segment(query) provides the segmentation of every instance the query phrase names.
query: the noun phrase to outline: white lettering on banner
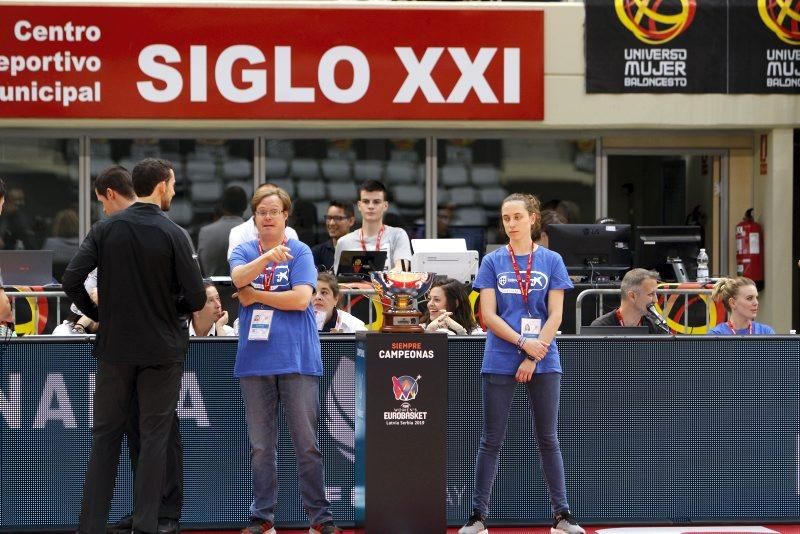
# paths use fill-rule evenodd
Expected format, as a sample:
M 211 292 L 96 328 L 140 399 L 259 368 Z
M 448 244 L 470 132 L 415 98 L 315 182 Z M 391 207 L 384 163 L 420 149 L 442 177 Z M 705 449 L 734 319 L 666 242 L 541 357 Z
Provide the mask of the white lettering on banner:
M 445 99 L 431 76 L 432 71 L 444 51 L 442 47 L 428 47 L 419 62 L 411 47 L 395 47 L 395 51 L 407 72 L 407 76 L 400 89 L 393 100 L 394 103 L 410 103 L 417 89 L 421 90 L 426 100 L 431 103 L 444 103 Z
M 473 61 L 463 47 L 448 47 L 447 50 L 461 74 L 446 101 L 431 74 L 445 49 L 438 47 L 427 47 L 420 61 L 410 47 L 395 47 L 395 51 L 407 72 L 407 76 L 393 100 L 394 103 L 410 103 L 417 91 L 421 91 L 428 103 L 464 103 L 470 92 L 473 90 L 481 103 L 498 103 L 497 96 L 486 79 L 484 73 L 497 53 L 497 48 L 480 48 Z M 503 76 L 504 84 L 503 93 L 504 103 L 520 103 L 520 48 L 503 48 Z
M 325 489 L 326 498 L 330 503 L 341 501 L 341 486 L 326 486 Z
M 179 400 L 177 408 L 177 413 L 180 419 L 194 419 L 198 427 L 209 427 L 210 424 L 202 393 L 195 373 L 188 371 L 183 374 Z
M 265 62 L 266 58 L 258 48 L 250 45 L 234 45 L 224 50 L 217 60 L 215 70 L 215 79 L 220 92 L 227 100 L 237 103 L 247 103 L 254 102 L 267 95 L 267 74 L 265 70 L 249 69 L 241 69 L 241 81 L 248 84 L 247 89 L 239 89 L 234 83 L 232 78 L 233 64 L 240 60 L 247 60 L 251 65 Z
M 313 87 L 293 87 L 291 78 L 292 70 L 291 47 L 287 46 L 275 46 L 275 72 L 286 72 L 285 76 L 276 76 L 275 81 L 275 102 L 290 102 L 313 103 L 315 100 L 315 91 Z
M 190 100 L 193 102 L 207 102 L 207 48 L 204 46 L 190 46 L 190 63 L 193 67 L 190 71 Z
M 137 88 L 141 96 L 149 101 L 157 103 L 165 103 L 176 99 L 181 93 L 183 86 L 183 80 L 179 71 L 173 67 L 157 62 L 156 59 L 162 59 L 167 63 L 180 63 L 181 59 L 180 54 L 174 47 L 162 44 L 155 44 L 145 47 L 140 53 L 138 59 L 139 68 L 145 74 L 166 83 L 164 89 L 158 89 L 152 81 L 137 81 Z
M 520 52 L 519 48 L 504 48 L 504 103 L 511 104 L 520 104 Z
M 448 506 L 460 507 L 462 502 L 463 497 L 466 491 L 466 485 L 460 486 L 446 486 L 447 502 Z
M 597 529 L 595 534 L 707 534 L 719 533 L 730 534 L 781 534 L 778 532 L 762 526 L 691 526 L 661 527 L 625 527 Z
M 17 373 L 10 373 L 8 377 L 8 395 L 7 397 L 0 388 L 0 411 L 7 424 L 10 429 L 17 429 L 21 428 L 21 374 Z
M 356 48 L 348 46 L 338 46 L 330 49 L 321 58 L 318 69 L 318 83 L 323 94 L 330 100 L 336 103 L 345 104 L 353 103 L 361 99 L 368 89 L 370 81 L 370 70 L 369 63 L 365 55 Z M 337 64 L 342 61 L 350 62 L 353 70 L 353 81 L 350 87 L 346 89 L 339 88 L 335 81 L 335 71 Z
M 98 42 L 101 36 L 101 30 L 96 26 L 92 26 L 74 25 L 71 21 L 67 21 L 64 25 L 53 25 L 49 26 L 37 25 L 35 26 L 30 22 L 26 20 L 18 20 L 14 26 L 14 35 L 17 40 L 24 42 L 32 40 L 36 42 L 59 41 L 77 42 L 85 40 L 92 42 Z
M 434 352 L 431 350 L 378 350 L 378 357 L 382 359 L 387 358 L 391 359 L 396 358 L 417 359 L 419 358 L 430 359 L 434 358 Z
M 81 72 L 85 71 L 98 72 L 103 64 L 97 56 L 74 56 L 68 51 L 63 52 L 59 51 L 51 55 L 38 56 L 34 55 L 29 56 L 13 55 L 0 55 L 0 72 L 9 72 L 12 78 L 23 72 Z
M 688 54 L 686 49 L 678 48 L 674 49 L 626 48 L 623 52 L 625 61 L 623 82 L 625 87 L 687 87 L 688 83 L 687 74 L 687 62 Z
M 65 429 L 73 429 L 78 428 L 69 392 L 62 373 L 51 373 L 46 376 L 39 400 L 37 410 L 31 428 L 36 429 L 44 429 L 49 421 L 60 421 Z M 185 371 L 182 378 L 177 413 L 181 419 L 193 419 L 198 427 L 210 427 L 210 422 L 203 395 L 195 372 Z M 0 388 L 0 424 L 6 424 L 9 429 L 22 429 L 22 374 L 9 372 L 6 390 Z M 95 390 L 95 373 L 88 373 L 85 393 L 81 386 L 73 387 L 73 394 L 83 402 L 84 394 L 88 405 L 86 429 L 93 426 L 93 406 Z
M 496 53 L 497 48 L 481 48 L 474 61 L 470 60 L 469 56 L 464 48 L 448 48 L 448 51 L 461 72 L 460 77 L 447 99 L 447 103 L 463 103 L 471 90 L 474 90 L 481 103 L 497 103 L 498 99 L 490 87 L 484 76 L 485 71 Z
M 368 90 L 370 81 L 370 67 L 366 56 L 358 49 L 347 46 L 336 46 L 324 53 L 318 66 L 318 81 L 321 92 L 331 101 L 343 104 L 353 103 L 361 99 Z M 268 74 L 266 69 L 241 69 L 241 80 L 233 80 L 234 64 L 242 59 L 252 65 L 267 62 L 262 50 L 250 45 L 233 45 L 222 51 L 215 63 L 214 76 L 217 89 L 223 98 L 236 103 L 252 103 L 267 95 Z M 138 81 L 137 86 L 140 95 L 149 102 L 162 103 L 171 102 L 179 97 L 183 89 L 183 79 L 181 73 L 170 65 L 182 62 L 180 51 L 170 45 L 154 44 L 143 48 L 138 57 L 138 63 L 142 73 L 163 82 L 164 88 L 158 89 L 153 81 Z M 291 79 L 291 47 L 275 46 L 275 102 L 315 102 L 315 88 L 305 87 L 293 87 Z M 194 44 L 190 49 L 190 101 L 207 102 L 207 46 Z M 338 87 L 335 80 L 335 70 L 340 62 L 349 62 L 353 70 L 353 81 L 349 88 Z M 245 84 L 247 88 L 240 88 L 235 82 Z
M 47 376 L 33 425 L 33 429 L 43 429 L 48 421 L 62 421 L 64 428 L 77 428 L 77 425 L 65 383 L 63 375 L 59 373 L 50 373 Z M 52 405 L 55 400 L 55 406 Z
M 63 85 L 57 80 L 54 85 L 41 85 L 34 80 L 29 85 L 7 86 L 0 85 L 0 102 L 58 102 L 65 108 L 76 102 L 101 102 L 101 83 L 97 82 L 90 86 L 81 86 Z

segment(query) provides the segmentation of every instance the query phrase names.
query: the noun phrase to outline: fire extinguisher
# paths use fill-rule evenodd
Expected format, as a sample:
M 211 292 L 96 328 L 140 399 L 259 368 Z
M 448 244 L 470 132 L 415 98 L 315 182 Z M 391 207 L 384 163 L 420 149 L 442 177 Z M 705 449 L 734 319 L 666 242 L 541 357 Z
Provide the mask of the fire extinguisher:
M 747 210 L 743 219 L 740 223 L 736 225 L 736 252 L 737 274 L 752 279 L 756 284 L 759 290 L 763 288 L 764 279 L 763 258 L 763 244 L 762 229 L 761 225 L 754 221 L 752 216 L 753 208 Z

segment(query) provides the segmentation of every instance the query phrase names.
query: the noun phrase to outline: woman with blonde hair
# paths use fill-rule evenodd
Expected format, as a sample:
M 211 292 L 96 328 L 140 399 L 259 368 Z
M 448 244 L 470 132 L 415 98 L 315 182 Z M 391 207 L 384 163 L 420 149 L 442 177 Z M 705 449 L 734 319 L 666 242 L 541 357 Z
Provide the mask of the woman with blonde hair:
M 712 293 L 712 299 L 721 302 L 728 313 L 728 321 L 717 325 L 707 333 L 711 335 L 744 335 L 775 334 L 774 329 L 767 325 L 755 322 L 758 310 L 758 292 L 754 281 L 746 277 L 739 277 L 733 278 L 722 278 L 715 283 Z

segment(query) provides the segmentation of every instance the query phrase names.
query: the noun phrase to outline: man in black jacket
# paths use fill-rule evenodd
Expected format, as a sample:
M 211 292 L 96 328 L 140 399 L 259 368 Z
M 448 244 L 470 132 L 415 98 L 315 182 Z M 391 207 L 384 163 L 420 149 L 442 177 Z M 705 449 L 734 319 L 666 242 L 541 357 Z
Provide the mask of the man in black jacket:
M 620 292 L 621 303 L 619 308 L 597 318 L 592 322 L 590 326 L 647 326 L 649 334 L 659 334 L 670 333 L 656 323 L 656 315 L 652 315 L 648 308 L 657 301 L 658 272 L 640 268 L 634 268 L 626 273 L 621 283 Z
M 98 362 L 94 400 L 93 439 L 82 499 L 79 533 L 104 534 L 116 475 L 122 437 L 131 409 L 139 409 L 141 449 L 135 478 L 133 532 L 156 533 L 165 467 L 167 443 L 178 399 L 185 355 L 188 345 L 188 332 L 179 317 L 201 309 L 205 303 L 206 297 L 201 275 L 184 234 L 163 212 L 168 210 L 174 193 L 175 176 L 171 164 L 163 160 L 147 159 L 136 165 L 131 176 L 139 202 L 95 224 L 67 268 L 62 282 L 65 292 L 86 315 L 101 323 L 93 349 Z M 85 278 L 96 266 L 98 270 L 99 309 L 91 300 L 83 285 Z M 136 390 L 138 407 L 131 405 Z

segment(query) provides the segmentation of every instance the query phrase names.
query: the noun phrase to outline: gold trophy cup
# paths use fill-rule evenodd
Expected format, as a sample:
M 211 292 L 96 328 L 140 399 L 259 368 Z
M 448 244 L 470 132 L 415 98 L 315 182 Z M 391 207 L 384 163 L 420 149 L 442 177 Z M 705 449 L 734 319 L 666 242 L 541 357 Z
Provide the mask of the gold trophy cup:
M 417 296 L 426 294 L 435 279 L 435 273 L 390 271 L 374 271 L 370 273 L 373 287 L 382 298 L 391 302 L 390 306 L 384 309 L 382 332 L 422 333 L 424 330 L 420 323 L 421 314 L 412 302 Z

